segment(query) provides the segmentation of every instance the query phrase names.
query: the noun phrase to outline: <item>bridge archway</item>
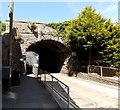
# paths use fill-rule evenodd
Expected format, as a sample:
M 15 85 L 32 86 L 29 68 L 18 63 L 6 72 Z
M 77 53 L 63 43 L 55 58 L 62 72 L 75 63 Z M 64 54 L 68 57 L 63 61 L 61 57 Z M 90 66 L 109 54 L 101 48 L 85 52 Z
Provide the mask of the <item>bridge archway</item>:
M 32 51 L 37 53 L 38 55 L 39 53 L 39 67 L 44 70 L 50 72 L 55 73 L 60 72 L 61 69 L 66 58 L 69 54 L 70 50 L 63 44 L 57 41 L 51 40 L 42 40 L 40 41 L 30 45 L 27 49 L 27 51 Z

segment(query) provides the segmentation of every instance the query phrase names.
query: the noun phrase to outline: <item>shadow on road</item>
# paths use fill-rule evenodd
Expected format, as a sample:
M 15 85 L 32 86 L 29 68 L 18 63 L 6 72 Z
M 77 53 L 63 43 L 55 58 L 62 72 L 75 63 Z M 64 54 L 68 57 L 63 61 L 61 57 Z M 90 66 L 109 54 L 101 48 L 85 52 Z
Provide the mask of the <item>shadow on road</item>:
M 32 108 L 34 110 L 36 108 L 40 108 L 44 109 L 49 108 L 55 108 L 59 109 L 59 107 L 55 101 L 54 98 L 53 100 L 51 94 L 47 91 L 46 90 L 42 84 L 38 82 L 39 81 L 35 78 L 34 77 L 22 76 L 21 78 L 21 82 L 19 86 L 15 86 L 11 87 L 11 89 L 5 93 L 3 94 L 2 101 L 2 107 L 3 109 L 8 108 L 12 108 L 10 109 L 16 108 L 14 109 L 19 108 L 27 108 L 31 109 Z

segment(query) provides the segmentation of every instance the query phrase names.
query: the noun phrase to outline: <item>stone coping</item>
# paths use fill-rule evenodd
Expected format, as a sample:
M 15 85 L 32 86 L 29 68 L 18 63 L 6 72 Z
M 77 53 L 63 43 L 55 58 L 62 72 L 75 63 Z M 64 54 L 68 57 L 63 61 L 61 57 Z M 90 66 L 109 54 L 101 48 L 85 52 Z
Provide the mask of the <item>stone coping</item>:
M 13 22 L 24 23 L 34 22 L 35 21 L 25 21 L 13 20 Z M 47 24 L 45 23 L 35 22 L 36 24 Z M 6 22 L 10 22 L 10 20 L 6 20 Z

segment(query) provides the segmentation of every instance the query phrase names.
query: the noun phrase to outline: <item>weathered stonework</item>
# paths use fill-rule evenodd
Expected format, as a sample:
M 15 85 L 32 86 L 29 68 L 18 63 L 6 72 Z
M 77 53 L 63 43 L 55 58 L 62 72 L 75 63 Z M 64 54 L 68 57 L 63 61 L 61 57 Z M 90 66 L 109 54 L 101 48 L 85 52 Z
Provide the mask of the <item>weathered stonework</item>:
M 11 68 L 13 72 L 15 70 L 20 72 L 20 73 L 24 72 L 24 66 L 23 62 L 20 61 L 20 58 L 22 58 L 21 48 L 19 42 L 18 42 L 14 39 L 14 35 L 12 35 L 12 59 L 11 57 L 12 61 L 11 62 L 12 68 Z M 10 34 L 7 33 L 3 35 L 2 38 L 2 66 L 9 66 L 10 62 L 9 63 L 10 59 L 10 55 L 9 57 L 10 53 Z
M 35 33 L 30 30 L 29 27 L 29 23 L 31 22 L 19 21 L 14 20 L 13 23 L 13 27 L 18 30 L 17 35 L 19 37 L 21 37 L 23 42 L 21 44 L 21 49 L 23 54 L 27 54 L 25 53 L 28 47 L 32 44 L 37 43 L 35 42 L 40 42 L 42 40 L 53 40 L 59 42 L 63 44 L 65 44 L 63 40 L 59 37 L 55 36 L 57 37 L 53 37 L 51 34 L 51 31 L 53 31 L 53 29 L 49 27 L 45 26 L 45 23 L 41 23 L 35 22 L 36 27 L 37 25 L 37 30 L 36 28 Z M 6 28 L 7 26 L 6 31 L 10 30 L 9 29 L 9 20 L 6 20 Z M 44 35 L 41 35 L 41 30 L 43 34 L 44 32 Z
M 37 27 L 34 31 L 30 29 L 29 25 L 30 23 L 31 22 L 19 21 L 14 20 L 13 23 L 13 27 L 15 31 L 14 33 L 14 37 L 15 37 L 17 42 L 19 42 L 21 49 L 21 51 L 22 55 L 26 55 L 27 51 L 32 51 L 38 53 L 40 58 L 40 67 L 50 72 L 59 72 L 62 67 L 63 64 L 65 59 L 70 52 L 69 48 L 67 46 L 63 40 L 62 39 L 62 38 L 55 36 L 57 37 L 53 37 L 51 34 L 51 31 L 53 31 L 53 29 L 49 27 L 45 26 L 45 24 L 43 23 L 36 23 L 35 21 L 35 24 Z M 7 24 L 6 32 L 9 31 L 9 20 L 6 20 L 6 26 Z
M 69 55 L 66 59 L 60 72 L 65 74 L 69 74 L 67 75 L 72 76 L 74 73 L 77 77 L 77 74 L 80 70 L 81 66 L 80 68 L 80 64 L 76 55 L 74 56 L 73 56 L 72 52 L 71 55 Z

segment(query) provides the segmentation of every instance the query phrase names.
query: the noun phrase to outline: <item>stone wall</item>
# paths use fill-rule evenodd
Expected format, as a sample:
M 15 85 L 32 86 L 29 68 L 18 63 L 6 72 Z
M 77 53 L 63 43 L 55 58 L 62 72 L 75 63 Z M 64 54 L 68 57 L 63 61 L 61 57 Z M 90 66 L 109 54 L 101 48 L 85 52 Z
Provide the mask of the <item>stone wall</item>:
M 71 75 L 76 74 L 76 76 L 78 72 L 80 72 L 81 67 L 79 62 L 78 59 L 77 55 L 73 56 L 75 55 L 72 55 L 72 52 L 66 59 L 60 72 L 61 73 L 68 74 L 69 76 L 73 76 Z
M 2 65 L 4 66 L 8 66 L 9 64 L 9 59 L 10 45 L 10 37 L 8 36 L 11 36 L 7 33 L 3 35 L 2 38 Z
M 21 44 L 20 44 L 23 55 L 24 54 L 25 56 L 27 48 L 32 44 L 33 44 L 42 40 L 52 40 L 57 41 L 63 44 L 65 44 L 62 39 L 62 38 L 55 36 L 57 37 L 53 37 L 51 34 L 51 31 L 53 31 L 53 29 L 45 25 L 45 23 L 41 23 L 35 22 L 35 24 L 37 27 L 34 31 L 34 32 L 30 30 L 29 26 L 30 22 L 23 21 L 19 21 L 15 20 L 13 22 L 13 26 L 16 30 L 17 28 L 17 34 L 16 36 L 21 38 L 22 40 Z M 7 26 L 6 31 L 6 32 L 9 31 L 9 20 L 6 20 L 6 28 Z M 43 34 L 40 33 L 42 32 Z
M 12 62 L 11 65 L 12 63 L 12 71 L 15 70 L 19 71 L 20 73 L 24 72 L 24 67 L 23 62 L 20 61 L 20 58 L 22 58 L 22 54 L 21 50 L 20 43 L 14 39 L 14 34 L 12 34 L 12 60 L 11 58 Z M 2 66 L 9 66 L 10 56 L 10 34 L 4 34 L 2 37 Z
M 13 22 L 13 26 L 16 31 L 16 35 L 15 35 L 18 39 L 17 38 L 17 43 L 19 43 L 19 47 L 18 44 L 14 44 L 17 45 L 16 48 L 18 47 L 22 54 L 22 55 L 26 55 L 26 52 L 29 47 L 39 44 L 39 45 L 43 45 L 40 47 L 40 46 L 35 47 L 38 48 L 43 48 L 42 46 L 44 46 L 44 47 L 49 49 L 50 51 L 50 49 L 57 52 L 56 56 L 57 60 L 56 66 L 60 65 L 60 66 L 64 65 L 63 66 L 61 71 L 65 73 L 67 72 L 71 74 L 74 74 L 71 72 L 75 71 L 76 72 L 80 71 L 80 66 L 77 56 L 75 56 L 71 54 L 66 60 L 64 64 L 63 63 L 63 58 L 64 60 L 67 55 L 67 52 L 69 51 L 65 50 L 67 46 L 63 40 L 61 39 L 63 38 L 58 37 L 54 37 L 51 35 L 51 31 L 53 31 L 53 29 L 49 27 L 45 26 L 45 23 L 39 23 L 35 22 L 35 24 L 37 27 L 34 31 L 34 32 L 30 30 L 29 26 L 30 22 L 22 21 L 18 21 L 14 20 Z M 6 24 L 7 26 L 6 31 L 10 30 L 9 29 L 9 20 L 6 20 Z M 48 46 L 45 46 L 46 45 L 41 42 L 44 41 L 46 41 L 46 44 Z M 18 62 L 17 58 L 15 62 Z M 16 51 L 14 55 L 16 56 Z M 42 30 L 42 33 L 45 33 L 43 34 L 41 34 L 41 33 Z M 21 47 L 21 51 L 20 49 Z M 21 57 L 20 55 L 19 57 Z M 62 46 L 63 45 L 65 46 Z
M 106 84 L 116 86 L 120 86 L 120 82 L 118 78 L 117 79 L 117 80 L 110 78 L 104 77 L 100 77 L 100 75 L 95 74 L 91 74 L 83 73 L 79 72 L 77 75 L 78 78 L 82 78 L 88 80 L 98 82 L 102 84 Z M 77 76 L 75 74 L 72 76 Z

